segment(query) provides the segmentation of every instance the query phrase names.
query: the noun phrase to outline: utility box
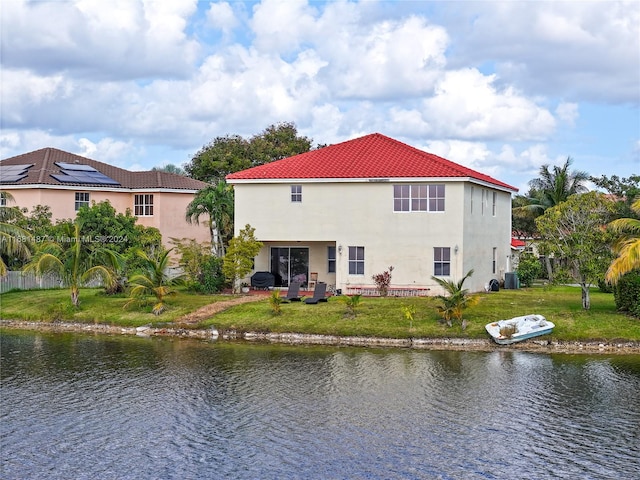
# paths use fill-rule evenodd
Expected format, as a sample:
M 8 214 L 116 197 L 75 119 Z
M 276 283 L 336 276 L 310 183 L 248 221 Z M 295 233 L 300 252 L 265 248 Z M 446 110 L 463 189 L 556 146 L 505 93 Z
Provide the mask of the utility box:
M 507 289 L 518 289 L 519 287 L 519 279 L 516 272 L 507 272 L 506 274 L 505 272 L 505 277 L 504 288 Z

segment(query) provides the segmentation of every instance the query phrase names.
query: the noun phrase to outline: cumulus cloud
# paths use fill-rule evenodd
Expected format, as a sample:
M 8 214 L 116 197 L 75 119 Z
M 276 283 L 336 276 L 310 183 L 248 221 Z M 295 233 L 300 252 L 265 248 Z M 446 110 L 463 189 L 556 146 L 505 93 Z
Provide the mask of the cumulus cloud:
M 42 75 L 49 75 L 62 72 L 84 78 L 103 79 L 143 78 L 155 75 L 168 75 L 176 77 L 186 77 L 198 52 L 198 44 L 185 34 L 186 21 L 196 8 L 196 0 L 173 2 L 114 0 L 107 3 L 91 0 L 56 2 L 29 2 L 25 0 L 4 2 L 1 19 L 4 67 L 13 68 L 28 68 Z
M 640 45 L 640 3 L 632 1 L 602 1 L 592 2 L 472 2 L 457 10 L 458 21 L 449 23 L 450 29 L 457 33 L 452 62 L 481 64 L 488 61 L 495 64 L 495 70 L 504 81 L 518 84 L 530 94 L 559 95 L 574 101 L 583 97 L 593 101 L 625 102 L 638 105 L 640 98 L 638 94 Z
M 544 138 L 553 132 L 556 126 L 555 118 L 548 110 L 538 105 L 512 88 L 498 89 L 495 85 L 496 75 L 484 75 L 476 69 L 470 68 L 446 72 L 436 86 L 434 95 L 423 100 L 420 108 L 409 111 L 394 110 L 394 116 L 402 121 L 405 125 L 411 121 L 417 126 L 419 132 L 430 136 L 471 140 L 485 139 L 520 140 L 532 140 Z

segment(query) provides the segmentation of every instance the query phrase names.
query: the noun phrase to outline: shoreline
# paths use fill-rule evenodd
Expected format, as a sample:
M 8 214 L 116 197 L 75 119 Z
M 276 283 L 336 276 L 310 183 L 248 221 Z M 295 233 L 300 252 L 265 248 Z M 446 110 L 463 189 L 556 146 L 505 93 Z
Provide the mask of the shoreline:
M 0 328 L 37 331 L 104 334 L 105 335 L 129 335 L 147 337 L 155 336 L 163 337 L 189 338 L 215 341 L 222 340 L 272 343 L 277 344 L 378 347 L 420 349 L 427 350 L 492 351 L 522 351 L 546 353 L 583 354 L 640 354 L 640 342 L 626 341 L 607 342 L 603 341 L 584 341 L 562 342 L 551 340 L 539 340 L 533 339 L 510 345 L 498 345 L 489 339 L 439 338 L 411 338 L 403 339 L 368 337 L 358 337 L 296 333 L 292 332 L 280 333 L 243 332 L 234 330 L 219 332 L 214 328 L 206 329 L 192 329 L 176 327 L 122 327 L 100 324 L 88 324 L 64 322 L 47 322 L 8 320 L 0 320 Z

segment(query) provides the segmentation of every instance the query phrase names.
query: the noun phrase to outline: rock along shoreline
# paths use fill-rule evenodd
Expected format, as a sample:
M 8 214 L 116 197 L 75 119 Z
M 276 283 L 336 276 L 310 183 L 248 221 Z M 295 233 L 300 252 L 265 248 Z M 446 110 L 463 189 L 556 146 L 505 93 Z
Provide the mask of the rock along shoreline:
M 216 340 L 239 341 L 300 345 L 354 346 L 365 347 L 385 347 L 442 350 L 477 351 L 524 351 L 550 353 L 587 354 L 640 354 L 640 342 L 623 341 L 609 342 L 600 341 L 562 342 L 545 339 L 533 339 L 510 345 L 498 345 L 489 339 L 435 338 L 409 338 L 405 339 L 341 336 L 313 334 L 244 332 L 233 330 L 220 332 L 214 328 L 204 329 L 194 329 L 175 327 L 121 327 L 99 324 L 88 324 L 61 322 L 36 322 L 12 320 L 0 320 L 0 327 L 6 328 L 37 331 L 86 333 L 112 335 L 131 335 L 147 337 L 151 336 L 202 339 L 211 341 Z

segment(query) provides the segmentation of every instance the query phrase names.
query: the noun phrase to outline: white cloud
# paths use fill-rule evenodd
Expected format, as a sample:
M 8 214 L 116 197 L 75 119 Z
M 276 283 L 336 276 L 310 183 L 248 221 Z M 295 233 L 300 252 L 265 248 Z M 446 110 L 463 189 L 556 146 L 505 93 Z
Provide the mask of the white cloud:
M 103 79 L 142 78 L 160 74 L 184 77 L 193 65 L 198 51 L 198 44 L 184 34 L 188 17 L 196 11 L 196 1 L 164 2 L 149 0 L 122 0 L 110 2 L 87 0 L 56 2 L 29 2 L 22 0 L 4 2 L 1 19 L 3 50 L 3 64 L 11 69 L 27 67 L 45 75 L 59 72 L 72 73 L 85 78 Z
M 570 126 L 574 126 L 576 120 L 579 116 L 578 108 L 578 104 L 574 103 L 562 103 L 557 106 L 556 110 L 556 114 L 559 118 Z
M 436 87 L 434 96 L 423 99 L 420 110 L 423 127 L 429 135 L 437 137 L 458 138 L 467 140 L 488 139 L 515 140 L 532 140 L 545 138 L 555 130 L 556 122 L 550 112 L 511 88 L 498 90 L 495 85 L 495 76 L 482 75 L 478 70 L 469 68 L 445 73 Z
M 229 35 L 231 31 L 239 25 L 239 22 L 234 13 L 232 8 L 228 2 L 221 2 L 219 3 L 211 3 L 206 15 L 208 25 L 216 29 L 222 30 L 227 35 Z
M 494 62 L 496 71 L 504 81 L 521 85 L 522 89 L 532 93 L 561 96 L 571 100 L 583 98 L 598 101 L 639 103 L 638 86 L 640 82 L 640 69 L 637 64 L 640 54 L 640 3 L 633 1 L 596 1 L 592 2 L 468 2 L 463 10 L 455 3 L 448 6 L 456 10 L 456 19 L 448 25 L 456 39 L 452 62 L 479 65 L 485 62 Z

